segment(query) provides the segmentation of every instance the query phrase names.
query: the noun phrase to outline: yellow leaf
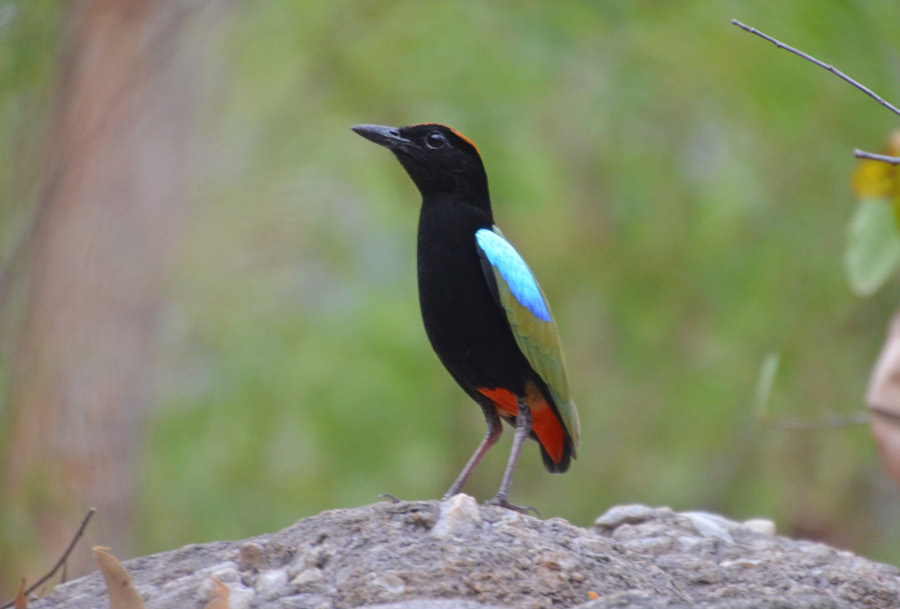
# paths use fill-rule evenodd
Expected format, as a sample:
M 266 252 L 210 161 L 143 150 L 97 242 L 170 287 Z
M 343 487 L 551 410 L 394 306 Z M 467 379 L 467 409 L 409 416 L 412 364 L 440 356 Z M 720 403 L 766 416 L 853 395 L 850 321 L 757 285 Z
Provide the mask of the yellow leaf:
M 852 187 L 856 197 L 869 198 L 884 198 L 897 200 L 900 195 L 900 177 L 897 167 L 885 162 L 868 159 L 862 159 L 858 163 L 852 177 Z M 888 146 L 882 153 L 892 156 L 897 156 L 900 151 L 900 131 L 895 131 L 891 136 Z
M 204 609 L 229 609 L 230 605 L 229 602 L 230 590 L 226 584 L 214 577 L 209 576 L 216 586 L 216 596 L 206 605 Z
M 888 163 L 867 159 L 861 159 L 852 175 L 852 187 L 856 196 L 867 198 L 893 198 L 897 190 L 897 183 L 896 168 Z
M 92 548 L 94 560 L 103 575 L 109 595 L 110 609 L 144 609 L 144 604 L 133 585 L 130 576 L 115 557 L 109 553 L 109 548 L 98 546 Z

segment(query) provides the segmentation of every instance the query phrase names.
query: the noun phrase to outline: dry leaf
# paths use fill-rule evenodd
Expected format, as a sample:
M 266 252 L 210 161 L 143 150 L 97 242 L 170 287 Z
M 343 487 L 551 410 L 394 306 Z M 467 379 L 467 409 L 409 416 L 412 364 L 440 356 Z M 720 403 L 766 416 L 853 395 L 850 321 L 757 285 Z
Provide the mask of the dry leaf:
M 94 560 L 103 575 L 109 595 L 110 609 L 144 609 L 144 604 L 133 585 L 130 576 L 115 557 L 109 553 L 109 548 L 98 546 L 92 548 Z
M 216 589 L 215 591 L 216 595 L 205 607 L 205 609 L 229 609 L 230 605 L 229 602 L 230 590 L 227 585 L 218 579 L 212 576 L 208 577 L 214 582 Z
M 891 323 L 886 340 L 874 368 L 869 384 L 866 401 L 872 413 L 870 425 L 883 464 L 889 476 L 900 485 L 900 315 L 896 315 Z
M 15 609 L 27 609 L 28 604 L 27 599 L 24 592 L 25 588 L 25 579 L 23 578 L 21 582 L 15 598 Z

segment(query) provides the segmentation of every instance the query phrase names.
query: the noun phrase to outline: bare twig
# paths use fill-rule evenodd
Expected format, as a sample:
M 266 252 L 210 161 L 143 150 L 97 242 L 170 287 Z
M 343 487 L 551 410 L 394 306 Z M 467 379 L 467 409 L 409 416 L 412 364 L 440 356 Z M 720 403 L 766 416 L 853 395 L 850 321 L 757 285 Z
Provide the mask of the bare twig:
M 88 511 L 70 543 L 60 558 L 50 571 L 28 588 L 25 592 L 26 597 L 52 577 L 60 568 L 64 566 L 68 557 L 83 534 L 90 520 L 96 511 L 96 508 L 91 507 Z M 15 600 L 12 600 L 0 606 L 0 609 L 6 609 L 14 605 Z
M 755 399 L 756 405 L 754 419 L 761 424 L 776 429 L 798 431 L 813 431 L 837 429 L 854 425 L 865 424 L 869 422 L 870 417 L 869 413 L 858 413 L 842 416 L 830 414 L 816 420 L 799 418 L 781 418 L 773 416 L 768 410 L 768 404 L 770 400 L 775 379 L 780 363 L 780 356 L 776 353 L 769 353 L 763 361 L 758 378 Z
M 797 431 L 816 431 L 838 429 L 855 425 L 868 424 L 871 416 L 867 413 L 857 413 L 844 416 L 830 415 L 818 420 L 806 419 L 779 419 L 768 413 L 758 413 L 756 419 L 761 424 L 774 429 Z
M 746 25 L 733 18 L 730 23 L 748 32 L 754 34 L 772 43 L 777 47 L 788 51 L 830 72 L 869 96 L 875 100 L 881 105 L 900 116 L 900 109 L 891 104 L 868 88 L 830 65 L 826 64 L 807 54 L 784 43 L 752 27 Z M 887 156 L 855 149 L 853 155 L 857 158 L 867 159 L 885 162 L 894 165 L 900 165 L 900 157 Z
M 854 149 L 853 153 L 856 158 L 874 160 L 888 163 L 892 165 L 900 165 L 900 157 L 891 156 L 868 152 L 858 149 Z
M 824 63 L 801 51 L 783 43 L 772 37 L 752 27 L 746 25 L 735 19 L 731 19 L 731 23 L 748 32 L 756 35 L 772 43 L 777 47 L 786 50 L 807 60 L 825 69 L 874 99 L 881 105 L 900 116 L 900 109 L 891 104 L 865 86 L 830 65 Z

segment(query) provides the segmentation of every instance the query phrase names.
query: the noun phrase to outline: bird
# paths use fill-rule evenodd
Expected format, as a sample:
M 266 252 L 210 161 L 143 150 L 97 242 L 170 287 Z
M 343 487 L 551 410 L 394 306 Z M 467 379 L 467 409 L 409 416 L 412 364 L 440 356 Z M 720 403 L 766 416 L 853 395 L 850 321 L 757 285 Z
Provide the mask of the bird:
M 484 456 L 502 435 L 502 420 L 514 427 L 513 442 L 497 495 L 486 503 L 525 513 L 533 508 L 514 505 L 508 501 L 509 488 L 526 438 L 537 440 L 545 467 L 550 473 L 565 473 L 576 456 L 580 433 L 579 415 L 570 394 L 569 382 L 558 329 L 545 296 L 527 264 L 494 223 L 486 173 L 478 148 L 470 139 L 446 125 L 427 123 L 402 127 L 362 124 L 351 127 L 355 133 L 393 152 L 422 196 L 417 235 L 417 273 L 420 308 L 426 334 L 436 354 L 454 380 L 481 408 L 487 424 L 487 433 L 442 499 L 457 495 Z

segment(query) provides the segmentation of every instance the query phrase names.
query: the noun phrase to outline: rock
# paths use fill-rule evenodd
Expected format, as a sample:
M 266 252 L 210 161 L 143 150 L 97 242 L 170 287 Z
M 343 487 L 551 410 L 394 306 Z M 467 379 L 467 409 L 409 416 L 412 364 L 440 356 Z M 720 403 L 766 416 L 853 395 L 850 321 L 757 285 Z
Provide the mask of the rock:
M 357 609 L 504 609 L 496 605 L 487 605 L 473 601 L 455 600 L 430 600 L 418 599 L 416 600 L 385 604 L 371 605 L 360 607 Z
M 569 607 L 583 609 L 894 609 L 900 606 L 900 570 L 818 544 L 774 536 L 774 525 L 765 519 L 738 523 L 713 514 L 636 506 L 614 507 L 598 518 L 591 529 L 578 528 L 561 519 L 542 520 L 493 506 L 478 506 L 471 497 L 459 495 L 446 501 L 381 503 L 348 510 L 329 511 L 301 521 L 282 531 L 242 541 L 196 545 L 123 563 L 150 609 L 205 606 L 212 575 L 229 586 L 233 608 L 274 609 L 536 609 Z M 91 609 L 107 607 L 105 586 L 97 573 L 57 587 L 51 595 L 30 603 L 31 609 Z

